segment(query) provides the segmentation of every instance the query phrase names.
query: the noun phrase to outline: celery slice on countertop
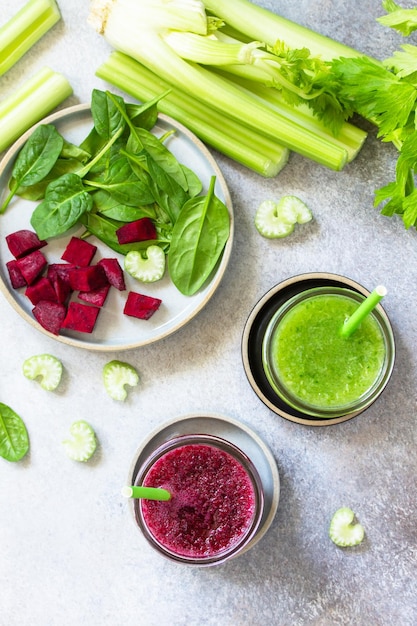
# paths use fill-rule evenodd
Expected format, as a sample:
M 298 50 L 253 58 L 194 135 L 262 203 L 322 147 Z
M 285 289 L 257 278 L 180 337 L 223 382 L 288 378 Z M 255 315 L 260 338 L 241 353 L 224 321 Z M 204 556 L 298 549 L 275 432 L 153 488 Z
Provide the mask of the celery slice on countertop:
M 306 223 L 312 219 L 312 213 L 305 203 L 295 196 L 290 195 L 281 197 L 279 203 L 272 200 L 266 200 L 259 205 L 255 215 L 255 226 L 260 234 L 267 238 L 280 238 L 285 237 L 292 233 L 296 223 Z
M 164 275 L 166 263 L 165 257 L 165 253 L 159 245 L 149 245 L 146 250 L 146 257 L 140 251 L 130 251 L 125 255 L 124 266 L 125 270 L 134 278 L 143 282 L 154 282 L 160 280 Z
M 29 0 L 10 20 L 0 27 L 0 76 L 9 70 L 41 37 L 60 20 L 61 16 L 55 0 Z
M 336 511 L 331 520 L 329 531 L 329 535 L 332 541 L 337 545 L 343 547 L 349 547 L 357 545 L 364 539 L 364 529 L 362 525 L 354 521 L 355 515 L 351 509 L 347 507 L 342 507 Z
M 63 75 L 45 66 L 32 77 L 24 82 L 17 90 L 0 103 L 0 152 L 7 148 L 29 128 L 48 114 L 68 97 L 72 94 L 72 88 L 67 80 Z
M 40 379 L 39 383 L 42 388 L 48 391 L 52 391 L 57 388 L 61 380 L 63 369 L 61 361 L 52 355 L 44 353 L 46 354 L 35 355 L 26 359 L 23 364 L 23 373 L 25 377 L 31 380 Z
M 62 442 L 69 458 L 75 461 L 82 462 L 88 461 L 94 453 L 97 446 L 97 442 L 94 430 L 85 420 L 78 420 L 71 425 L 70 429 L 71 439 L 65 440 Z
M 135 368 L 130 364 L 117 360 L 112 360 L 104 365 L 103 370 L 103 378 L 104 386 L 109 396 L 113 399 L 119 401 L 124 401 L 127 397 L 126 385 L 133 387 L 137 385 L 139 381 L 139 376 Z
M 305 203 L 297 197 L 293 195 L 287 195 L 282 197 L 278 203 L 277 208 L 278 214 L 282 220 L 293 224 L 297 223 L 302 224 L 309 222 L 312 218 L 312 213 Z

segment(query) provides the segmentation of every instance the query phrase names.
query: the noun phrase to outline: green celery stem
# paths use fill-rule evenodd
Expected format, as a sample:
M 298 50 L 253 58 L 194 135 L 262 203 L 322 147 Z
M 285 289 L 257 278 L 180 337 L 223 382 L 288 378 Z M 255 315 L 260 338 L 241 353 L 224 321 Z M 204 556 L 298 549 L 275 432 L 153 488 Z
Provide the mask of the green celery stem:
M 122 495 L 129 498 L 142 499 L 147 499 L 161 501 L 168 501 L 172 498 L 170 492 L 164 489 L 160 488 L 155 488 L 139 486 L 127 486 L 122 489 Z
M 60 20 L 61 16 L 55 0 L 29 0 L 13 17 L 0 28 L 0 76 L 9 70 L 41 37 Z
M 30 79 L 25 82 L 10 96 L 0 103 L 0 152 L 8 147 L 27 130 L 34 124 L 38 122 L 72 94 L 72 87 L 63 75 L 45 67 L 40 70 Z
M 279 112 L 284 117 L 300 124 L 304 127 L 347 150 L 348 158 L 348 162 L 353 161 L 356 157 L 361 149 L 367 137 L 367 132 L 348 122 L 343 123 L 338 133 L 335 136 L 318 117 L 309 109 L 307 105 L 292 106 L 284 101 L 280 92 L 276 89 L 258 84 L 254 84 L 249 81 L 239 77 L 229 75 L 228 78 L 244 89 L 250 91 Z M 221 70 L 215 70 L 221 73 Z
M 272 46 L 279 40 L 283 41 L 292 48 L 308 48 L 313 56 L 320 56 L 324 60 L 330 60 L 340 57 L 355 57 L 364 56 L 359 51 L 296 23 L 253 3 L 248 0 L 204 0 L 206 9 L 225 21 L 227 25 L 242 33 L 252 40 L 260 41 Z
M 386 294 L 388 290 L 383 286 L 381 285 L 376 287 L 372 293 L 363 301 L 355 311 L 345 322 L 340 331 L 342 336 L 347 338 L 359 327 L 361 323 L 372 311 Z
M 158 102 L 158 107 L 161 112 L 175 119 L 191 130 L 203 141 L 223 154 L 265 177 L 272 177 L 278 174 L 287 162 L 289 154 L 288 149 L 248 127 L 243 122 L 239 123 L 205 104 L 193 98 L 159 77 L 135 60 L 123 53 L 115 51 L 109 57 L 97 70 L 96 75 L 140 100 L 145 101 L 162 94 L 168 89 L 172 90 Z

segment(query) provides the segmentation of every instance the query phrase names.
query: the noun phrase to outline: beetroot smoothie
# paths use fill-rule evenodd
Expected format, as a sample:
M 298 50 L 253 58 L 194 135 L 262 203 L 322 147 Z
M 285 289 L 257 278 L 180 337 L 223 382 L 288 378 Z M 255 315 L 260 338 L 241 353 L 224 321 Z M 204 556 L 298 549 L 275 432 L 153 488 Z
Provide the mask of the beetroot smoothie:
M 215 557 L 231 549 L 244 538 L 252 526 L 256 509 L 256 496 L 253 483 L 245 468 L 230 453 L 211 445 L 195 443 L 182 445 L 170 450 L 157 459 L 147 473 L 143 481 L 144 486 L 160 487 L 170 491 L 172 498 L 167 502 L 144 500 L 140 502 L 144 522 L 151 534 L 164 548 L 181 557 L 200 559 Z

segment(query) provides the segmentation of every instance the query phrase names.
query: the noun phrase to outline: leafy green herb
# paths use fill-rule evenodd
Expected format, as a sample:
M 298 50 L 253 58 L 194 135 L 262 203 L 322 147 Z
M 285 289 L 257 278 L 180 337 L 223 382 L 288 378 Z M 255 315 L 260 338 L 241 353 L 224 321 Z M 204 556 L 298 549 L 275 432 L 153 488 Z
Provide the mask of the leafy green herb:
M 182 294 L 193 295 L 203 284 L 214 268 L 229 236 L 230 228 L 230 222 L 227 208 L 214 194 L 215 177 L 213 176 L 210 181 L 210 185 L 207 195 L 190 199 L 183 207 L 173 229 L 171 242 L 168 257 L 168 263 L 171 279 Z
M 415 122 L 417 106 L 417 47 L 407 44 L 378 66 L 365 57 L 354 59 L 341 58 L 332 63 L 333 74 L 339 85 L 339 98 L 346 108 L 361 115 L 375 123 L 378 129 L 378 137 L 384 142 L 391 142 L 399 151 L 395 172 L 395 180 L 375 191 L 374 207 L 383 204 L 381 213 L 388 216 L 399 214 L 406 228 L 417 227 L 417 194 L 415 186 L 415 174 L 417 163 L 417 132 Z M 417 29 L 417 8 L 404 10 L 392 0 L 384 0 L 383 5 L 389 14 L 377 19 L 382 25 L 395 28 L 405 36 Z
M 403 8 L 392 0 L 384 0 L 382 4 L 387 13 L 387 15 L 377 18 L 378 22 L 385 26 L 395 29 L 403 35 L 408 36 L 417 29 L 417 12 L 415 8 L 411 9 L 405 9 Z
M 14 462 L 18 461 L 25 456 L 29 449 L 29 440 L 26 427 L 22 419 L 7 405 L 0 403 L 0 455 L 7 460 Z

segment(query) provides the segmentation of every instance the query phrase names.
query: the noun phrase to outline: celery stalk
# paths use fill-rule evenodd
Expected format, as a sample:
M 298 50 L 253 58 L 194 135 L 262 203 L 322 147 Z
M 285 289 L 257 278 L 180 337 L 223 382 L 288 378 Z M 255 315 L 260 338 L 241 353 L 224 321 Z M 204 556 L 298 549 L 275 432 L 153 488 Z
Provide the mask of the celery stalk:
M 134 58 L 163 79 L 178 87 L 183 91 L 221 112 L 227 111 L 228 116 L 238 121 L 244 120 L 245 124 L 272 138 L 285 147 L 334 170 L 341 170 L 347 161 L 347 151 L 291 120 L 288 120 L 271 108 L 262 106 L 257 99 L 249 93 L 244 93 L 232 83 L 198 65 L 183 60 L 164 42 L 153 22 L 147 22 L 146 2 L 134 0 L 92 0 L 92 12 L 96 28 L 103 35 L 113 48 Z M 177 4 L 183 11 L 184 0 L 178 1 L 171 0 L 171 4 Z M 161 0 L 161 5 L 169 4 Z
M 285 102 L 279 91 L 257 84 L 254 85 L 250 80 L 246 80 L 236 76 L 232 77 L 228 75 L 228 79 L 233 81 L 242 88 L 251 92 L 259 98 L 266 106 L 270 106 L 277 110 L 281 115 L 298 123 L 329 141 L 333 142 L 346 150 L 348 155 L 348 162 L 353 161 L 357 156 L 367 137 L 367 132 L 347 121 L 343 123 L 337 135 L 333 135 L 324 123 L 320 121 L 306 105 L 292 106 Z
M 0 152 L 7 148 L 25 131 L 52 111 L 55 107 L 72 94 L 72 89 L 66 78 L 61 74 L 46 67 L 40 70 L 22 85 L 11 95 L 0 103 Z
M 278 174 L 287 163 L 289 151 L 275 142 L 202 103 L 176 88 L 154 74 L 140 63 L 122 53 L 115 51 L 109 57 L 97 70 L 96 75 L 141 101 L 146 101 L 164 93 L 168 89 L 172 90 L 158 102 L 158 107 L 161 112 L 172 117 L 187 127 L 206 143 L 237 162 L 265 177 L 272 177 Z
M 55 0 L 29 0 L 11 19 L 0 28 L 0 76 L 10 69 L 54 24 L 58 22 L 61 16 Z
M 313 56 L 319 56 L 325 60 L 331 60 L 338 57 L 356 57 L 363 56 L 360 52 L 350 47 L 309 29 L 255 4 L 249 0 L 204 0 L 206 9 L 225 21 L 227 25 L 244 34 L 250 39 L 261 41 L 273 47 L 277 40 L 285 41 L 291 48 L 308 48 Z

